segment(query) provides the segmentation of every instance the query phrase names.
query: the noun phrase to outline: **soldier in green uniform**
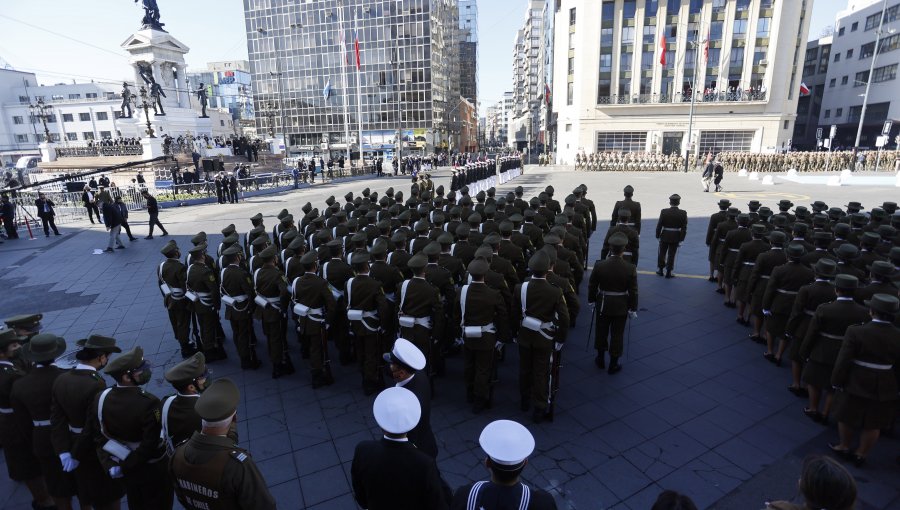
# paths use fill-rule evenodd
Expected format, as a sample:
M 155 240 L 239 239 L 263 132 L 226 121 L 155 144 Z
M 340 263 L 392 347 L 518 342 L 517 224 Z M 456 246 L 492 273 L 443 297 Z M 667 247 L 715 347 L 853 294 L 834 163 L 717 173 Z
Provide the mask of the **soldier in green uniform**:
M 298 330 L 303 342 L 309 346 L 312 388 L 333 384 L 334 380 L 332 375 L 328 353 L 328 336 L 332 329 L 338 310 L 337 302 L 329 287 L 328 281 L 318 275 L 318 260 L 315 252 L 308 252 L 299 259 L 305 273 L 291 281 L 293 300 L 293 311 L 297 318 Z
M 787 345 L 784 335 L 788 320 L 800 288 L 814 280 L 813 270 L 803 265 L 801 261 L 806 252 L 801 244 L 793 242 L 788 245 L 786 252 L 788 262 L 773 269 L 762 302 L 763 313 L 766 317 L 766 330 L 767 350 L 764 354 L 764 358 L 780 366 L 782 355 Z M 777 352 L 773 352 L 775 339 L 779 340 Z
M 610 225 L 611 227 L 621 223 L 631 226 L 640 234 L 641 226 L 641 207 L 639 202 L 633 200 L 634 189 L 631 185 L 627 185 L 624 189 L 624 200 L 617 201 L 612 211 Z M 621 215 L 622 209 L 627 209 L 630 213 L 629 217 L 623 221 Z
M 737 228 L 728 231 L 719 251 L 718 267 L 722 274 L 722 283 L 725 297 L 724 306 L 732 308 L 737 308 L 734 283 L 737 275 L 734 274 L 735 262 L 739 258 L 740 248 L 744 243 L 752 240 L 752 234 L 749 228 L 750 224 L 750 216 L 747 214 L 739 214 L 737 218 Z
M 368 396 L 380 390 L 383 383 L 378 369 L 380 357 L 380 335 L 383 331 L 380 325 L 382 320 L 387 320 L 389 313 L 387 302 L 380 282 L 369 275 L 369 253 L 355 253 L 350 262 L 355 275 L 346 282 L 347 315 L 356 345 L 362 376 L 363 392 Z
M 685 238 L 688 224 L 687 213 L 679 208 L 681 197 L 676 194 L 669 196 L 670 207 L 661 211 L 656 230 L 656 237 L 659 241 L 659 245 L 657 265 L 658 269 L 657 275 L 664 276 L 663 269 L 666 268 L 665 277 L 672 278 L 676 253 L 678 248 Z
M 186 279 L 187 299 L 192 301 L 194 314 L 199 322 L 201 345 L 197 347 L 205 353 L 208 362 L 222 360 L 227 358 L 225 351 L 218 342 L 217 333 L 220 326 L 218 312 L 221 305 L 219 286 L 214 271 L 206 263 L 206 254 L 207 244 L 203 242 L 189 250 L 191 263 L 186 272 Z
M 739 249 L 738 256 L 734 259 L 730 274 L 732 275 L 732 284 L 734 288 L 734 297 L 737 308 L 737 323 L 746 326 L 751 325 L 749 320 L 751 296 L 749 282 L 755 266 L 757 257 L 768 250 L 770 246 L 763 238 L 767 232 L 765 225 L 757 223 L 752 225 L 750 230 L 752 239 L 742 244 Z
M 201 429 L 201 421 L 195 410 L 195 405 L 200 395 L 211 383 L 209 370 L 207 369 L 203 353 L 196 353 L 195 355 L 169 369 L 165 374 L 165 380 L 172 385 L 176 392 L 162 400 L 161 409 L 161 420 L 162 436 L 166 444 L 166 448 L 170 455 L 174 452 L 175 448 Z M 235 428 L 230 434 L 237 443 L 237 433 Z
M 329 332 L 329 336 L 334 339 L 339 351 L 339 360 L 342 365 L 347 365 L 353 362 L 353 348 L 346 317 L 346 302 L 345 289 L 347 281 L 353 276 L 352 269 L 348 263 L 341 258 L 341 241 L 334 240 L 327 243 L 327 247 L 330 258 L 321 264 L 321 276 L 329 283 L 329 289 L 338 304 L 338 310 L 335 316 L 334 327 Z
M 276 258 L 277 252 L 274 246 L 270 246 L 257 255 L 264 265 L 253 273 L 253 280 L 256 293 L 255 302 L 257 306 L 254 313 L 256 318 L 261 321 L 263 330 L 267 340 L 267 346 L 270 360 L 273 366 L 272 377 L 274 379 L 294 373 L 294 367 L 288 352 L 286 342 L 286 313 L 290 298 L 287 282 L 285 276 L 276 266 Z
M 610 241 L 611 237 L 617 233 L 623 234 L 627 241 L 627 245 L 622 254 L 624 260 L 637 266 L 639 255 L 639 231 L 635 229 L 631 220 L 631 210 L 624 208 L 618 211 L 617 218 L 618 223 L 608 229 L 601 252 L 601 259 L 606 259 L 611 251 Z
M 226 265 L 220 272 L 221 290 L 221 300 L 225 305 L 225 319 L 230 321 L 233 339 L 241 361 L 241 368 L 253 370 L 259 368 L 261 362 L 256 355 L 253 331 L 253 308 L 256 295 L 251 275 L 241 266 L 242 251 L 238 246 L 234 245 L 223 251 L 223 259 Z
M 152 373 L 149 361 L 144 359 L 142 348 L 138 346 L 110 360 L 104 370 L 117 384 L 98 393 L 92 403 L 84 433 L 93 438 L 98 458 L 110 477 L 123 480 L 130 510 L 164 510 L 172 508 L 173 494 L 166 467 L 165 445 L 161 438 L 161 412 L 159 399 L 141 388 L 151 380 Z
M 502 347 L 502 343 L 509 340 L 509 330 L 508 309 L 500 293 L 486 285 L 484 279 L 489 269 L 488 261 L 476 258 L 469 265 L 467 269 L 471 281 L 460 288 L 456 296 L 452 323 L 460 325 L 460 332 L 465 344 L 465 376 L 467 399 L 473 406 L 473 413 L 479 413 L 491 404 L 490 399 L 491 370 L 494 359 L 493 351 Z
M 718 203 L 719 211 L 711 215 L 709 220 L 706 237 L 706 244 L 709 248 L 708 260 L 710 267 L 710 275 L 708 280 L 711 282 L 716 282 L 715 271 L 715 254 L 718 240 L 715 235 L 718 224 L 727 219 L 727 210 L 732 203 L 726 199 L 721 199 Z
M 63 371 L 52 363 L 66 350 L 66 343 L 64 339 L 52 334 L 41 333 L 36 335 L 21 348 L 21 356 L 34 365 L 29 372 L 14 382 L 10 394 L 10 405 L 19 430 L 31 430 L 30 444 L 46 483 L 50 495 L 58 508 L 72 508 L 72 499 L 77 493 L 77 486 L 73 475 L 68 471 L 64 471 L 62 461 L 54 449 L 52 439 L 51 414 L 52 389 L 55 381 Z
M 610 257 L 595 264 L 589 280 L 588 293 L 588 303 L 596 303 L 597 323 L 595 347 L 598 352 L 595 361 L 598 368 L 604 368 L 606 350 L 610 352 L 609 374 L 614 374 L 622 370 L 618 360 L 622 356 L 625 328 L 628 318 L 636 316 L 638 304 L 638 295 L 637 274 L 635 265 L 622 258 L 629 240 L 621 233 L 609 238 Z
M 276 503 L 249 452 L 239 447 L 229 433 L 237 424 L 236 412 L 240 397 L 238 387 L 228 379 L 216 380 L 197 400 L 194 409 L 201 420 L 202 428 L 176 449 L 169 466 L 176 494 L 180 503 L 189 510 L 275 510 Z
M 25 344 L 33 336 L 39 333 L 42 327 L 41 322 L 42 318 L 42 314 L 21 314 L 3 320 L 7 327 L 15 331 L 16 335 L 20 337 L 22 341 L 20 343 Z
M 81 339 L 76 343 L 82 348 L 75 354 L 78 362 L 75 368 L 59 375 L 53 383 L 50 421 L 51 421 L 53 447 L 63 466 L 63 471 L 73 473 L 76 482 L 79 502 L 99 510 L 117 510 L 124 491 L 120 484 L 114 482 L 99 462 L 93 442 L 93 438 L 84 433 L 90 407 L 96 396 L 106 388 L 106 384 L 99 372 L 108 364 L 110 354 L 121 352 L 113 338 L 92 334 L 86 339 Z
M 383 239 L 377 239 L 369 250 L 372 258 L 370 266 L 370 276 L 379 281 L 388 304 L 389 314 L 382 322 L 382 327 L 385 331 L 384 340 L 389 341 L 382 350 L 390 350 L 392 339 L 397 337 L 397 324 L 396 319 L 399 302 L 399 295 L 395 292 L 404 280 L 402 272 L 397 268 L 386 263 L 388 245 Z
M 410 258 L 407 264 L 413 272 L 413 277 L 398 285 L 396 292 L 399 297 L 398 312 L 398 320 L 400 337 L 409 340 L 424 354 L 427 361 L 426 373 L 432 373 L 434 350 L 440 348 L 439 342 L 444 331 L 444 308 L 440 293 L 437 288 L 426 280 L 425 269 L 429 259 L 423 254 L 418 254 Z
M 836 264 L 832 259 L 824 258 L 818 261 L 814 267 L 815 280 L 800 288 L 785 329 L 785 336 L 789 341 L 788 357 L 791 361 L 792 375 L 792 383 L 787 389 L 799 397 L 805 397 L 809 394 L 801 384 L 801 377 L 805 358 L 800 357 L 799 352 L 811 319 L 820 305 L 832 302 L 836 297 L 834 283 Z
M 30 428 L 23 430 L 16 419 L 10 401 L 10 396 L 14 383 L 26 374 L 15 362 L 20 358 L 22 338 L 12 329 L 0 330 L 0 437 L 3 443 L 3 451 L 7 472 L 10 480 L 24 483 L 31 494 L 33 509 L 46 509 L 55 508 L 54 501 L 49 494 L 40 467 L 32 449 Z
M 543 421 L 546 415 L 550 397 L 550 368 L 553 351 L 560 351 L 565 343 L 569 325 L 568 309 L 562 290 L 550 283 L 546 278 L 551 266 L 550 256 L 545 251 L 539 251 L 532 256 L 527 264 L 532 276 L 525 282 L 516 286 L 513 293 L 514 303 L 511 313 L 519 325 L 518 331 L 519 359 L 519 385 L 522 410 L 526 411 L 533 406 L 533 422 L 538 423 Z
M 170 240 L 160 251 L 166 258 L 160 265 L 157 271 L 158 282 L 174 335 L 181 347 L 181 354 L 183 358 L 189 357 L 198 349 L 190 343 L 190 330 L 191 316 L 193 304 L 185 297 L 186 287 L 186 266 L 180 261 L 181 255 L 180 250 L 174 240 Z

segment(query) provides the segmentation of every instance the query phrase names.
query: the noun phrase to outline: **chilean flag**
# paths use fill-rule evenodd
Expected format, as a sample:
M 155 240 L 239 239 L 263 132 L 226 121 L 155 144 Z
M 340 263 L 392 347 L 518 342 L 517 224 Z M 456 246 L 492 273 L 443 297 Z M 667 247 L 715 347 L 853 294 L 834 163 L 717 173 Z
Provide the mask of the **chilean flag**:
M 358 35 L 358 31 L 354 30 L 354 48 L 356 60 L 356 66 L 358 71 L 361 67 L 360 52 L 359 38 Z
M 551 91 L 548 85 L 546 83 L 545 86 L 545 101 L 548 106 L 550 103 L 551 95 Z
M 804 84 L 806 83 L 801 82 L 800 89 L 800 96 L 802 97 L 811 95 L 810 94 L 810 89 Z
M 709 50 L 710 37 L 710 33 L 709 31 L 706 40 L 704 44 L 704 62 L 708 64 Z
M 667 63 L 666 58 L 666 38 L 663 34 L 660 41 L 660 64 L 665 67 Z

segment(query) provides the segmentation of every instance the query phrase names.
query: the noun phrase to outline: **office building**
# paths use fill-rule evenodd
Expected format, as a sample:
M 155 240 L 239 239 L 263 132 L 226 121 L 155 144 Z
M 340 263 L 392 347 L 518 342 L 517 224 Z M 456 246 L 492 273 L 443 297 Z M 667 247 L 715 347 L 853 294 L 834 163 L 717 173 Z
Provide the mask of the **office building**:
M 544 100 L 542 84 L 543 67 L 542 50 L 544 40 L 543 21 L 545 0 L 528 0 L 523 28 L 517 32 L 514 42 L 514 79 L 513 88 L 515 108 L 508 131 L 509 146 L 519 150 L 525 150 L 537 147 L 540 115 L 540 102 Z
M 749 151 L 770 154 L 785 149 L 793 134 L 812 2 L 763 0 L 561 0 L 555 21 L 553 81 L 554 112 L 558 114 L 557 162 L 572 163 L 576 154 L 611 151 L 702 154 L 726 151 Z
M 478 99 L 477 79 L 478 75 L 478 13 L 477 0 L 459 0 L 459 32 L 460 92 L 461 96 L 477 107 Z
M 830 46 L 820 45 L 818 74 L 809 79 L 822 78 L 824 92 L 818 114 L 818 127 L 823 128 L 823 138 L 828 138 L 831 126 L 836 126 L 835 147 L 854 147 L 862 115 L 864 98 L 867 86 L 870 82 L 859 146 L 863 148 L 873 148 L 887 121 L 900 120 L 900 105 L 897 76 L 900 62 L 900 4 L 897 0 L 851 0 L 846 10 L 838 12 Z M 900 123 L 889 132 L 889 148 L 897 148 L 895 137 L 900 131 Z M 804 132 L 808 144 L 810 131 L 814 137 L 816 130 L 811 127 Z M 804 81 L 813 69 L 808 65 L 804 67 Z M 876 37 L 879 42 L 876 56 Z
M 817 136 L 819 125 L 819 119 L 826 90 L 828 68 L 831 60 L 832 34 L 807 43 L 803 69 L 803 84 L 808 88 L 809 94 L 801 94 L 798 100 L 797 117 L 793 135 L 792 145 L 794 149 L 805 150 L 813 150 L 822 144 L 817 143 Z M 827 126 L 826 131 L 821 135 L 823 139 L 828 137 Z
M 270 131 L 266 121 L 273 121 L 276 136 L 285 137 L 289 153 L 297 154 L 325 153 L 335 154 L 358 150 L 360 140 L 364 152 L 392 157 L 400 132 L 404 141 L 403 152 L 445 150 L 459 145 L 460 122 L 452 120 L 461 106 L 458 38 L 459 14 L 457 0 L 410 1 L 328 0 L 306 2 L 289 0 L 245 1 L 245 14 L 254 102 L 258 110 L 256 121 L 260 133 Z M 263 107 L 277 110 L 279 114 L 268 117 L 262 114 Z
M 556 117 L 553 113 L 552 101 L 554 53 L 553 48 L 555 25 L 555 15 L 561 4 L 559 0 L 547 0 L 544 5 L 544 10 L 542 15 L 543 29 L 541 48 L 542 70 L 538 87 L 539 92 L 543 96 L 540 102 L 540 112 L 538 124 L 538 143 L 544 146 L 542 152 L 550 152 L 554 150 L 554 145 L 556 126 Z
M 249 70 L 249 62 L 244 60 L 207 63 L 206 69 L 198 70 L 188 69 L 187 76 L 190 90 L 199 90 L 201 82 L 208 93 L 209 108 L 225 110 L 230 113 L 235 126 L 241 130 L 249 128 L 255 130 L 255 113 L 252 96 L 251 76 Z

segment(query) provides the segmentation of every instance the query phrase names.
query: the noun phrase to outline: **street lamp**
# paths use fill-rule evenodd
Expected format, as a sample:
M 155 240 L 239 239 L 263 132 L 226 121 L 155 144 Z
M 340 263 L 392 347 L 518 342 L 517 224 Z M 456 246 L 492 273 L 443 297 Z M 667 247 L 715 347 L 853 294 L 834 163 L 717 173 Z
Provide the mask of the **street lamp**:
M 150 103 L 148 101 L 149 98 L 145 87 L 142 85 L 139 91 L 139 95 L 141 99 L 141 103 L 139 106 L 144 111 L 147 128 L 144 132 L 151 138 L 156 138 L 155 134 L 150 121 L 149 114 Z
M 887 5 L 887 0 L 883 0 L 883 2 L 880 13 L 881 18 L 876 33 L 875 45 L 869 72 L 862 104 L 858 128 L 853 151 L 854 155 L 858 152 L 865 118 L 869 93 L 877 58 L 879 53 L 880 39 L 884 32 L 883 28 Z M 889 33 L 893 33 L 892 29 Z
M 45 135 L 45 139 L 47 143 L 51 143 L 51 135 L 48 127 L 47 122 L 53 113 L 53 108 L 51 105 L 45 104 L 43 98 L 39 98 L 36 104 L 30 104 L 29 109 L 31 116 L 38 118 L 42 121 Z

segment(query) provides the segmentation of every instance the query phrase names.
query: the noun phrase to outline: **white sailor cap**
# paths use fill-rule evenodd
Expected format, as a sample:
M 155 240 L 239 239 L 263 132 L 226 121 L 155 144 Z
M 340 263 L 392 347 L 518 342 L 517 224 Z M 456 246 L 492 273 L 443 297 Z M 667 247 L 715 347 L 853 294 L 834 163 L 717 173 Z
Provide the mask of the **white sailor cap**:
M 398 338 L 395 342 L 392 352 L 383 354 L 383 359 L 389 363 L 396 363 L 407 366 L 416 371 L 422 370 L 426 364 L 426 359 L 424 355 L 416 346 L 406 339 Z
M 421 415 L 421 408 L 418 398 L 410 391 L 401 387 L 392 387 L 384 390 L 376 397 L 373 407 L 373 414 L 380 428 L 391 434 L 405 434 L 414 428 L 419 422 Z
M 479 444 L 495 465 L 499 468 L 507 467 L 511 470 L 518 469 L 523 462 L 531 455 L 535 447 L 534 437 L 526 427 L 514 421 L 506 420 L 498 420 L 490 423 L 483 430 L 479 438 Z

